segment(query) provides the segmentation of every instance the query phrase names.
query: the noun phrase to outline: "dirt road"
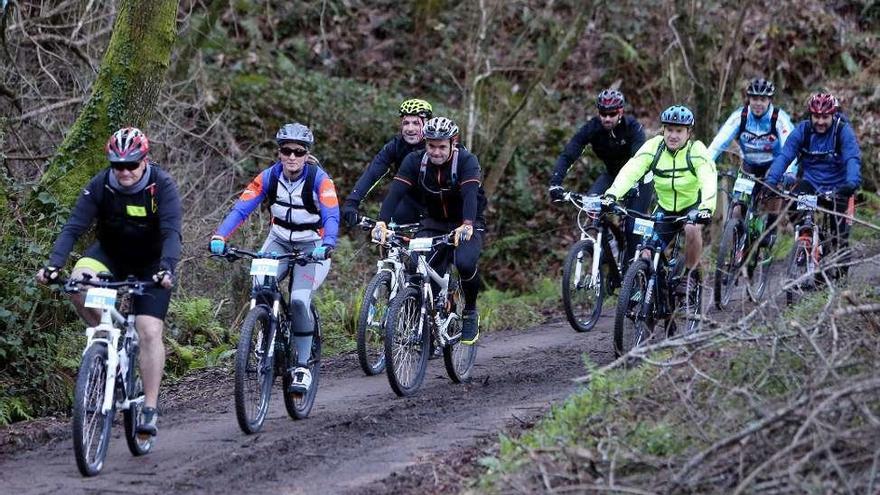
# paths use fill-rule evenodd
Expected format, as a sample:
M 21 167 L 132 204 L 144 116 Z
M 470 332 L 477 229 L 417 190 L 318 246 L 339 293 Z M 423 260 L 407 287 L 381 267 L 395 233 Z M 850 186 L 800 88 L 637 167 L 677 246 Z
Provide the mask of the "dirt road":
M 384 375 L 364 377 L 352 355 L 326 360 L 316 404 L 309 419 L 295 422 L 287 418 L 277 387 L 263 432 L 249 437 L 240 432 L 235 419 L 230 372 L 218 370 L 197 375 L 171 388 L 164 395 L 160 432 L 154 452 L 142 458 L 131 457 L 116 425 L 104 471 L 96 478 L 82 479 L 75 465 L 69 434 L 25 452 L 4 455 L 0 460 L 0 484 L 2 492 L 19 495 L 43 493 L 315 493 L 358 493 L 369 487 L 374 494 L 383 479 L 425 459 L 440 457 L 466 449 L 479 438 L 497 432 L 507 424 L 539 415 L 576 389 L 570 379 L 585 374 L 582 355 L 587 352 L 594 362 L 605 363 L 612 359 L 610 332 L 613 311 L 607 309 L 595 331 L 577 335 L 566 323 L 551 324 L 525 331 L 509 331 L 487 334 L 481 341 L 472 383 L 457 386 L 447 379 L 441 360 L 431 360 L 425 385 L 415 397 L 400 399 L 393 394 Z

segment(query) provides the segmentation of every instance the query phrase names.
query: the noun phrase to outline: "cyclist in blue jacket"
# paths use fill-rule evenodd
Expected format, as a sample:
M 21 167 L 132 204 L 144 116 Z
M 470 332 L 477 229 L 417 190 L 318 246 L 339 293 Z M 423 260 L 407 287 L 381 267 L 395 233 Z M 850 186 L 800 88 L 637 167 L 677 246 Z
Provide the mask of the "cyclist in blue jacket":
M 773 105 L 772 100 L 775 93 L 775 86 L 771 81 L 758 77 L 749 83 L 746 90 L 748 103 L 732 112 L 708 147 L 710 155 L 716 163 L 721 153 L 726 150 L 732 141 L 736 140 L 743 158 L 742 170 L 759 178 L 765 177 L 775 157 L 779 155 L 793 128 L 789 115 L 783 110 Z M 779 204 L 770 204 L 767 225 L 775 225 Z M 762 245 L 772 245 L 775 239 L 775 226 L 761 240 Z M 762 185 L 757 183 L 751 195 L 756 200 L 761 197 Z M 739 218 L 742 213 L 735 209 L 731 214 L 735 218 Z
M 269 233 L 260 251 L 283 253 L 297 249 L 311 254 L 312 259 L 323 260 L 318 264 L 294 265 L 291 271 L 289 319 L 299 362 L 291 372 L 293 378 L 289 392 L 305 394 L 313 381 L 307 364 L 311 353 L 314 325 L 309 308 L 312 294 L 322 283 L 330 270 L 330 256 L 336 245 L 339 222 L 338 201 L 333 181 L 309 153 L 314 144 L 314 138 L 310 128 L 298 123 L 290 123 L 283 126 L 276 135 L 278 150 L 278 160 L 255 177 L 235 203 L 210 240 L 210 252 L 220 255 L 226 253 L 226 241 L 259 205 L 266 201 L 272 218 Z M 288 262 L 279 264 L 278 279 L 283 278 L 287 273 Z
M 837 98 L 827 93 L 819 93 L 811 96 L 808 103 L 810 118 L 798 123 L 781 152 L 774 160 L 767 177 L 767 184 L 775 188 L 782 180 L 788 186 L 796 184 L 795 193 L 811 194 L 835 192 L 834 201 L 819 205 L 852 216 L 854 212 L 854 196 L 861 184 L 861 163 L 860 148 L 852 127 L 841 113 Z M 836 216 L 835 227 L 838 238 L 838 247 L 842 249 L 847 246 L 851 221 L 842 216 Z M 797 158 L 799 166 L 785 170 Z

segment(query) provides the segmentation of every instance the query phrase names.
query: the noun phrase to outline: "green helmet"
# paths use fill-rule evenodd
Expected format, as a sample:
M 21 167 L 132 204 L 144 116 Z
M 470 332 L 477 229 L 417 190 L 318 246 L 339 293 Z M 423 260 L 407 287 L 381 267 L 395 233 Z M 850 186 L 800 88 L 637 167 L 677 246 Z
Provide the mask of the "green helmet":
M 418 99 L 408 99 L 401 104 L 399 110 L 400 117 L 407 116 L 417 116 L 426 119 L 430 119 L 432 116 L 432 108 L 431 104 L 424 100 Z

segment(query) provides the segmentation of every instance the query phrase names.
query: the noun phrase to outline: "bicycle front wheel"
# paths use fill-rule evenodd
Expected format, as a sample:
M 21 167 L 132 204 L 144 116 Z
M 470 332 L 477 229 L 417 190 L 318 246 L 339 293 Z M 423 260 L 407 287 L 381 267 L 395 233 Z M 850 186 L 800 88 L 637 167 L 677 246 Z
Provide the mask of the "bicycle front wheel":
M 312 380 L 308 390 L 305 394 L 294 394 L 288 392 L 292 379 L 290 371 L 284 373 L 283 383 L 285 408 L 292 419 L 299 420 L 307 418 L 314 404 L 320 380 L 320 366 L 322 347 L 321 323 L 316 310 L 312 305 L 311 310 L 314 326 L 311 353 L 308 367 L 311 374 Z M 289 355 L 288 364 L 296 363 L 295 353 L 291 351 Z
M 786 303 L 790 305 L 800 300 L 805 290 L 809 288 L 811 281 L 806 275 L 810 269 L 811 242 L 800 238 L 791 249 L 787 258 L 786 265 Z
M 268 308 L 263 305 L 256 305 L 247 315 L 242 325 L 236 353 L 235 366 L 234 392 L 237 422 L 245 434 L 253 434 L 260 430 L 267 414 L 272 385 L 274 380 L 274 364 L 269 352 L 270 346 L 274 344 L 270 341 L 271 317 Z
M 700 274 L 697 270 L 689 270 L 686 282 L 686 295 L 683 302 L 683 308 L 685 319 L 685 335 L 689 335 L 700 330 L 702 321 L 701 321 L 703 313 L 702 306 L 702 282 Z
M 747 271 L 749 278 L 748 293 L 751 300 L 757 303 L 762 301 L 770 285 L 771 271 L 773 263 L 772 246 L 765 246 L 757 245 L 750 256 L 747 265 Z
M 384 346 L 384 327 L 392 294 L 392 273 L 383 270 L 375 274 L 367 285 L 362 303 L 357 325 L 357 354 L 362 369 L 367 376 L 372 376 L 380 373 L 385 369 Z
M 143 416 L 142 411 L 144 406 L 143 399 L 144 394 L 142 381 L 138 371 L 136 355 L 132 355 L 130 373 L 128 379 L 128 385 L 133 388 L 129 391 L 128 396 L 131 401 L 128 408 L 123 412 L 124 426 L 126 442 L 130 452 L 134 456 L 141 456 L 150 452 L 153 446 L 154 440 L 152 436 L 137 435 L 137 428 L 143 421 Z
M 107 348 L 104 344 L 94 343 L 87 349 L 82 359 L 75 387 L 72 419 L 73 445 L 77 465 L 83 476 L 94 476 L 100 472 L 106 457 L 110 438 L 110 432 L 115 411 L 115 403 L 105 415 L 102 410 L 105 397 L 105 387 L 107 376 Z
M 743 223 L 738 220 L 730 220 L 726 224 L 720 241 L 714 280 L 714 301 L 717 308 L 723 311 L 728 306 L 737 283 L 739 270 L 745 248 Z
M 653 302 L 645 300 L 650 276 L 650 268 L 647 260 L 640 258 L 631 264 L 624 278 L 616 311 L 613 337 L 615 354 L 619 357 L 625 354 L 634 348 L 644 344 L 650 338 L 655 324 L 650 306 Z
M 450 311 L 460 316 L 450 323 L 447 332 L 450 337 L 449 341 L 443 348 L 444 364 L 448 375 L 453 382 L 462 383 L 469 380 L 477 352 L 477 346 L 461 344 L 462 321 L 461 316 L 464 310 L 464 297 L 460 286 L 460 282 L 457 272 L 452 266 L 450 278 L 450 291 L 449 302 L 451 306 Z
M 421 385 L 425 375 L 430 348 L 431 333 L 427 321 L 423 319 L 421 313 L 422 303 L 420 291 L 415 288 L 409 287 L 399 292 L 390 305 L 388 320 L 386 324 L 385 350 L 386 372 L 391 387 L 398 396 L 408 396 L 417 391 Z
M 604 291 L 604 277 L 600 266 L 595 278 L 592 273 L 594 242 L 587 239 L 576 242 L 569 252 L 564 262 L 562 281 L 562 296 L 565 313 L 568 320 L 573 329 L 578 332 L 585 332 L 591 330 L 596 324 L 601 314 Z

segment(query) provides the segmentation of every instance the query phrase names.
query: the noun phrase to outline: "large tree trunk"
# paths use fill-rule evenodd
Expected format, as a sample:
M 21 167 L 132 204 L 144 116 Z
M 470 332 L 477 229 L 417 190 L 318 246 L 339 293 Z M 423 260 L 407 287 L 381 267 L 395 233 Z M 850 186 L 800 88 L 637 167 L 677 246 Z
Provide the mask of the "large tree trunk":
M 110 134 L 118 128 L 127 125 L 143 127 L 148 123 L 170 60 L 171 53 L 176 37 L 176 17 L 179 0 L 153 0 L 146 2 L 134 0 L 121 0 L 110 43 L 104 56 L 90 98 L 53 158 L 41 180 L 41 189 L 52 194 L 60 205 L 71 205 L 83 186 L 106 162 L 104 146 Z M 150 129 L 144 129 L 148 136 Z

